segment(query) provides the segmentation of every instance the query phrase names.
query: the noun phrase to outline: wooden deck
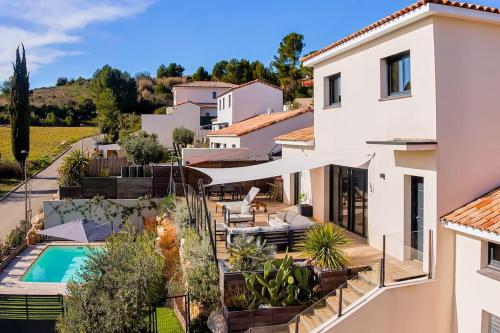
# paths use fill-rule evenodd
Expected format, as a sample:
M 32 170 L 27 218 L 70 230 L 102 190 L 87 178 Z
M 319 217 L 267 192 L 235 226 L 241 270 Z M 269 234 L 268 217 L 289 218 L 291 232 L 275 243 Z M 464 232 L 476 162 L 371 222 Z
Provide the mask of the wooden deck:
M 367 244 L 367 239 L 344 229 L 345 234 L 351 239 L 351 243 L 345 246 L 344 249 L 350 258 L 349 267 L 371 266 L 376 270 L 380 269 L 380 262 L 382 258 L 382 251 Z M 410 261 L 401 261 L 388 255 L 386 258 L 386 277 L 385 282 L 389 283 L 422 276 L 425 275 L 421 262 L 412 260 Z M 297 211 L 297 207 L 278 202 L 274 202 L 264 197 L 257 197 L 256 201 L 265 203 L 267 207 L 267 214 L 262 208 L 256 212 L 256 221 L 255 225 L 266 226 L 268 214 L 276 212 L 279 210 L 292 210 Z M 209 200 L 207 203 L 213 219 L 218 223 L 223 223 L 223 217 L 220 208 L 216 209 L 216 200 Z M 228 252 L 225 246 L 225 241 L 219 237 L 217 243 L 217 254 L 219 259 L 228 259 Z M 299 251 L 290 251 L 289 254 L 296 259 L 305 258 L 304 254 Z M 281 250 L 277 256 L 281 257 L 285 254 Z M 325 223 L 322 221 L 314 221 L 317 223 Z

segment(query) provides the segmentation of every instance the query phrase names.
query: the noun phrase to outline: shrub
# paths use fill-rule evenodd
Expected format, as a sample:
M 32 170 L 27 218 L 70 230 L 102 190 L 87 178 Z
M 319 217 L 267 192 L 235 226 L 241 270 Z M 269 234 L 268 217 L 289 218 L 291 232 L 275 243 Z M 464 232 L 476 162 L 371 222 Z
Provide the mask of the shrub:
M 73 282 L 68 283 L 67 292 L 65 299 L 66 314 L 60 318 L 57 325 L 59 330 L 66 333 L 95 332 L 144 332 L 148 326 L 147 319 L 148 308 L 164 291 L 164 283 L 163 278 L 164 264 L 163 260 L 156 250 L 153 240 L 154 236 L 146 232 L 137 233 L 129 225 L 125 231 L 113 236 L 106 242 L 103 250 L 93 250 L 78 276 L 84 282 L 80 284 Z
M 302 243 L 298 244 L 298 249 L 304 252 L 305 256 L 309 257 L 313 264 L 324 269 L 339 270 L 345 267 L 348 262 L 348 255 L 339 247 L 349 243 L 350 239 L 346 236 L 340 228 L 330 223 L 326 223 L 322 225 L 309 230 L 306 235 L 305 239 Z
M 75 149 L 66 157 L 64 159 L 63 163 L 58 170 L 59 176 L 59 183 L 64 186 L 80 185 L 83 177 L 85 173 L 90 162 L 90 158 L 86 153 L 79 149 Z
M 194 139 L 194 135 L 193 131 L 190 130 L 183 127 L 179 127 L 174 129 L 172 133 L 173 141 L 183 146 L 185 146 L 189 144 L 193 144 Z
M 134 163 L 142 165 L 147 165 L 151 163 L 157 163 L 161 161 L 165 153 L 165 149 L 158 141 L 156 135 L 150 135 L 145 132 L 141 131 L 137 135 L 133 134 L 129 135 L 123 140 L 122 145 L 128 156 Z
M 24 220 L 22 220 L 19 225 L 9 232 L 6 237 L 4 243 L 5 251 L 9 252 L 10 254 L 10 249 L 12 249 L 18 247 L 24 240 L 29 229 L 29 223 Z
M 0 178 L 3 179 L 22 179 L 22 171 L 19 165 L 16 161 L 15 161 L 4 160 L 0 161 Z
M 168 195 L 162 199 L 159 204 L 159 212 L 160 214 L 164 213 L 168 213 L 169 214 L 173 212 L 175 210 L 177 202 L 177 199 L 175 195 Z
M 174 208 L 171 213 L 172 220 L 177 230 L 177 234 L 181 237 L 185 236 L 184 235 L 184 230 L 190 226 L 190 218 L 188 208 L 185 200 L 184 199 L 175 202 Z
M 232 266 L 232 271 L 249 271 L 262 270 L 265 262 L 273 258 L 276 253 L 276 246 L 272 245 L 268 245 L 265 241 L 261 244 L 258 244 L 252 236 L 243 235 L 239 237 L 236 237 L 229 249 L 229 262 Z

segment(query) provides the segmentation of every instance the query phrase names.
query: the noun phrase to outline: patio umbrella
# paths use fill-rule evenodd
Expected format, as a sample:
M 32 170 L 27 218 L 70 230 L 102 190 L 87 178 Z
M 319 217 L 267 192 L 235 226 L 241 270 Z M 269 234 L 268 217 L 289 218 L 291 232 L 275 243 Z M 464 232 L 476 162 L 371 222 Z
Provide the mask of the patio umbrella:
M 48 236 L 87 243 L 90 242 L 103 240 L 112 234 L 112 227 L 108 224 L 98 224 L 87 219 L 77 219 L 77 220 L 39 231 L 38 233 Z M 114 233 L 119 232 L 119 228 L 114 228 Z

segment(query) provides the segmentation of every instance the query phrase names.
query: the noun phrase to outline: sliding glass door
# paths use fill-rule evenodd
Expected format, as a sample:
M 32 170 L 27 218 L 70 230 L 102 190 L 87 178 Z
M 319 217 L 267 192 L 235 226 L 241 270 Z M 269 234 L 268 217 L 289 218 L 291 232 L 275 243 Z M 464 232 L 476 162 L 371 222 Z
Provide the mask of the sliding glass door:
M 362 236 L 366 235 L 368 201 L 367 186 L 367 170 L 350 168 L 331 165 L 330 170 L 330 221 L 334 222 L 346 229 Z

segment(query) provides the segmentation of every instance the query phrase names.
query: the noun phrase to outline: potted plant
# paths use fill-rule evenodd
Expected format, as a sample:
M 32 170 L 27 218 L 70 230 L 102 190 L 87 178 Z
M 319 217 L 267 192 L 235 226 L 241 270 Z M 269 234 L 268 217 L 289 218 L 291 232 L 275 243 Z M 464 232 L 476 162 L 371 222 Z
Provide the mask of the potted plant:
M 303 192 L 298 195 L 298 213 L 303 216 L 310 217 L 314 216 L 313 215 L 313 206 L 308 203 L 309 201 L 309 197 L 307 193 Z
M 325 295 L 333 291 L 366 267 L 352 268 L 347 268 L 349 258 L 341 246 L 348 244 L 351 240 L 346 236 L 341 228 L 331 223 L 326 223 L 309 230 L 306 235 L 304 241 L 298 245 L 298 248 L 313 266 L 314 270 L 320 281 L 321 294 Z

